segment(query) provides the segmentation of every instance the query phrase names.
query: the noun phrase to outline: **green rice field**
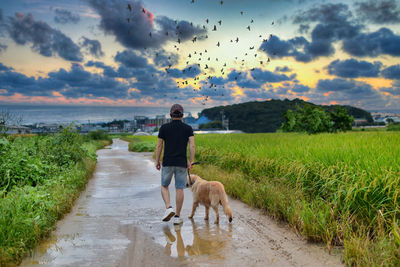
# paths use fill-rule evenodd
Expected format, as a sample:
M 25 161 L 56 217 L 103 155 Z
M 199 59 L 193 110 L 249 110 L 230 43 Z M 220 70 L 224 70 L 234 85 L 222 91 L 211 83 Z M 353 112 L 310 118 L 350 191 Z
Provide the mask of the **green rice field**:
M 303 234 L 308 240 L 325 243 L 329 249 L 343 249 L 343 259 L 347 265 L 364 266 L 400 266 L 400 134 L 395 132 L 374 131 L 376 132 L 352 132 L 336 134 L 325 134 L 311 135 L 295 133 L 245 134 L 215 135 L 196 135 L 196 161 L 202 161 L 201 165 L 196 166 L 192 172 L 197 173 L 209 180 L 219 180 L 223 183 L 228 194 L 249 204 L 263 209 L 276 218 L 287 222 L 297 231 Z

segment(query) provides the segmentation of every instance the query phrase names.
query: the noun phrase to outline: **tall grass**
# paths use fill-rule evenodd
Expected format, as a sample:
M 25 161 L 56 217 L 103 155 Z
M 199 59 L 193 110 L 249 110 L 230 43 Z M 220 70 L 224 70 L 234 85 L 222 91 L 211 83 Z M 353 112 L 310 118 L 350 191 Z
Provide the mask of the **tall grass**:
M 74 201 L 85 186 L 94 169 L 96 161 L 95 150 L 111 142 L 107 140 L 93 140 L 89 136 L 83 137 L 66 129 L 63 133 L 52 136 L 10 137 L 0 139 L 0 260 L 0 266 L 14 266 L 42 239 L 50 233 L 58 219 L 71 209 Z
M 290 223 L 310 240 L 324 242 L 329 246 L 344 246 L 344 256 L 347 264 L 400 265 L 400 243 L 399 230 L 400 210 L 399 206 L 400 182 L 400 135 L 388 132 L 351 132 L 339 134 L 322 134 L 314 136 L 295 133 L 211 135 L 196 136 L 196 159 L 229 172 L 239 172 L 244 175 L 238 180 L 225 180 L 226 191 L 248 203 L 269 210 L 271 214 Z M 211 180 L 219 177 L 209 177 L 205 171 L 204 176 Z

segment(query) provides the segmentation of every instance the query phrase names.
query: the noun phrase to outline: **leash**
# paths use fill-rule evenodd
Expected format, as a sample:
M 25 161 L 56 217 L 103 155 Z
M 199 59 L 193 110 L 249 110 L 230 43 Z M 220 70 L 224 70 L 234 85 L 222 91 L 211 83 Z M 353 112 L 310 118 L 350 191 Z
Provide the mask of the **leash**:
M 188 168 L 187 172 L 188 172 L 189 182 L 190 188 L 193 184 L 191 180 L 190 173 L 189 169 Z M 192 163 L 192 167 L 194 165 L 200 164 L 199 160 L 198 162 L 196 162 Z

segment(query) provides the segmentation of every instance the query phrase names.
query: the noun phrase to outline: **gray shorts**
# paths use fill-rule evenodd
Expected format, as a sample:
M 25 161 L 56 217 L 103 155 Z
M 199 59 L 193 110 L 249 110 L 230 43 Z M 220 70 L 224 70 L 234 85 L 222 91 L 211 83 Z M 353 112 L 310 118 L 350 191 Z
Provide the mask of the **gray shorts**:
M 167 187 L 168 187 L 171 182 L 172 178 L 173 174 L 175 178 L 175 188 L 179 189 L 183 189 L 186 188 L 187 178 L 187 169 L 184 167 L 170 166 L 166 166 L 161 168 L 161 182 L 162 186 Z

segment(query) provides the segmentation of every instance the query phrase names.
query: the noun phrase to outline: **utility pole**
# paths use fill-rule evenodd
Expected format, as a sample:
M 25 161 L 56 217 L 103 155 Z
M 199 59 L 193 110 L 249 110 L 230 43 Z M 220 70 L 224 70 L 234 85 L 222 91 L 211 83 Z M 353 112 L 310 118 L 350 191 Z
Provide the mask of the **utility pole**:
M 225 117 L 224 111 L 222 109 L 220 113 L 222 118 L 221 117 L 222 126 L 224 129 L 229 130 L 229 119 Z

